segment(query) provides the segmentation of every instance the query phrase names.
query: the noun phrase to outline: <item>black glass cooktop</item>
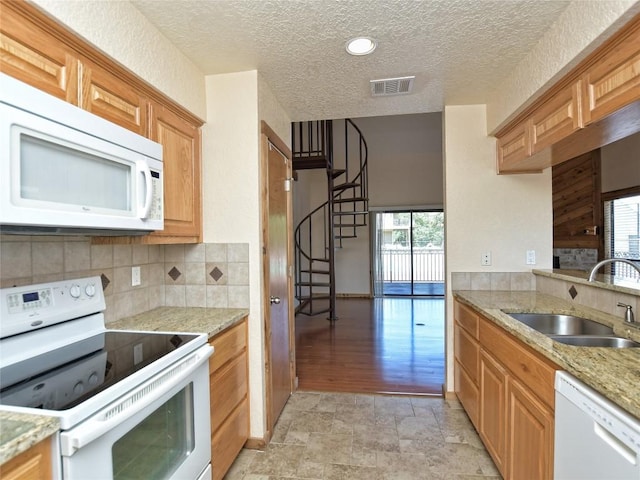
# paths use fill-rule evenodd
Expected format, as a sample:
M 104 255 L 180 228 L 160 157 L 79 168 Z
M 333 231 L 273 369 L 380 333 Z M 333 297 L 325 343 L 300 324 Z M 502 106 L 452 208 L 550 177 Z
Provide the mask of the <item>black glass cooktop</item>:
M 51 410 L 66 410 L 103 391 L 160 358 L 197 338 L 198 335 L 146 332 L 107 331 L 78 342 L 0 369 L 0 404 Z

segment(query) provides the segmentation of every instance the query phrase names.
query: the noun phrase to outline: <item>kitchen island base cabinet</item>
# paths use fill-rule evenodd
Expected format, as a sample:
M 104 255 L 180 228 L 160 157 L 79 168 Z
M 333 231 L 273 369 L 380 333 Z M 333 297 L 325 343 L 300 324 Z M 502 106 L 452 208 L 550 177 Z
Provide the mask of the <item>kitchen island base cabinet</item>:
M 462 405 L 476 427 L 483 442 L 505 480 L 544 480 L 553 478 L 553 447 L 555 394 L 554 389 L 555 372 L 559 367 L 488 319 L 456 300 L 455 310 L 454 350 L 464 348 L 466 352 L 454 351 L 456 361 L 454 365 L 456 393 Z M 468 370 L 473 370 L 475 349 L 479 349 L 479 371 L 476 382 Z M 476 332 L 475 322 L 477 322 L 477 347 L 465 332 Z M 466 359 L 467 365 L 460 366 L 459 359 Z M 477 399 L 473 396 L 477 390 Z
M 0 477 L 4 480 L 52 480 L 51 437 L 42 441 L 0 466 Z
M 247 319 L 246 319 L 213 337 L 210 341 L 215 350 L 209 362 L 210 378 L 211 425 L 212 460 L 213 480 L 221 480 L 224 476 L 244 445 L 249 435 L 248 367 L 247 356 Z

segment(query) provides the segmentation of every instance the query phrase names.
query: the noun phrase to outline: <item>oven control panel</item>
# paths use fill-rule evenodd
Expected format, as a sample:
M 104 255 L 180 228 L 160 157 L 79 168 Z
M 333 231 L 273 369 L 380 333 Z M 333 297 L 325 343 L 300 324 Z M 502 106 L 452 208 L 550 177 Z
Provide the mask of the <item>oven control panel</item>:
M 105 310 L 105 301 L 100 277 L 96 276 L 79 279 L 66 280 L 41 284 L 0 289 L 0 337 L 1 338 L 48 326 L 68 320 L 100 312 Z

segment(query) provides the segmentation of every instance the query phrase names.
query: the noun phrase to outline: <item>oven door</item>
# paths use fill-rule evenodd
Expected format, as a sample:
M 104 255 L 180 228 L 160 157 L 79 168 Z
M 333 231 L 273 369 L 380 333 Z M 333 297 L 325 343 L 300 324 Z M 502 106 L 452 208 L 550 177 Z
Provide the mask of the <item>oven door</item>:
M 185 480 L 205 478 L 211 456 L 208 358 L 214 350 L 207 344 L 152 378 L 78 425 L 60 434 L 60 443 L 62 458 L 62 476 L 63 480 L 108 479 L 162 479 Z

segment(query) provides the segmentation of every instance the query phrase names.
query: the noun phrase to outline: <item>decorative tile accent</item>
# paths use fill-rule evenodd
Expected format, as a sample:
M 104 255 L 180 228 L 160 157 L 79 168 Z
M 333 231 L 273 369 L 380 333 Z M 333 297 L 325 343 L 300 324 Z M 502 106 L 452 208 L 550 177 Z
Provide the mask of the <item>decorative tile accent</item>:
M 101 274 L 101 281 L 103 289 L 104 290 L 106 290 L 107 287 L 111 282 L 108 277 L 104 274 Z
M 174 266 L 168 273 L 169 276 L 175 281 L 181 276 L 181 272 Z
M 572 285 L 569 290 L 569 293 L 572 299 L 575 299 L 578 294 L 577 289 Z
M 219 280 L 223 275 L 223 274 L 219 269 L 218 267 L 215 267 L 209 274 L 217 283 Z

